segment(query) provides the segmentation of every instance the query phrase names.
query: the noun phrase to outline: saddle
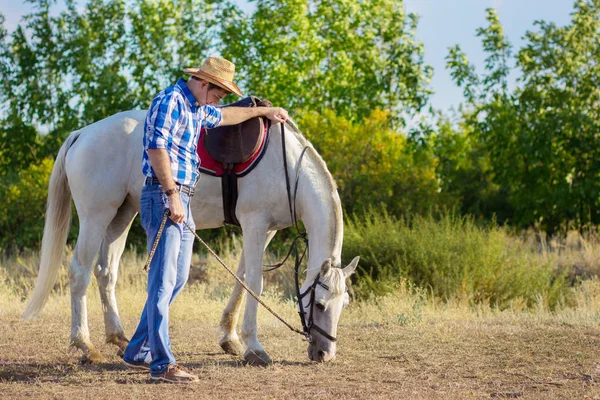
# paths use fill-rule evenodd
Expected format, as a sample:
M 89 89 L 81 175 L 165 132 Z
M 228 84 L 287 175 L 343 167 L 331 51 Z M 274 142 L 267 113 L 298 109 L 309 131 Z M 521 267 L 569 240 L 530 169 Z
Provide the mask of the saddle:
M 207 129 L 203 136 L 202 144 L 210 157 L 222 165 L 223 172 L 221 176 L 224 216 L 226 224 L 240 225 L 235 215 L 238 196 L 237 176 L 236 167 L 255 157 L 257 152 L 264 142 L 270 126 L 270 121 L 261 117 L 257 117 L 236 125 L 219 127 L 212 129 Z M 250 96 L 222 107 L 270 107 L 271 103 L 267 100 L 261 100 L 253 96 Z M 247 168 L 242 176 L 250 172 Z
M 265 126 L 265 119 L 261 117 L 256 117 L 236 125 L 219 127 L 207 130 L 204 136 L 204 146 L 213 159 L 223 164 L 234 164 L 246 162 L 256 153 L 262 142 L 266 133 Z M 237 102 L 226 105 L 223 107 L 259 107 L 264 106 L 269 107 L 272 105 L 268 100 L 262 101 L 252 95 Z

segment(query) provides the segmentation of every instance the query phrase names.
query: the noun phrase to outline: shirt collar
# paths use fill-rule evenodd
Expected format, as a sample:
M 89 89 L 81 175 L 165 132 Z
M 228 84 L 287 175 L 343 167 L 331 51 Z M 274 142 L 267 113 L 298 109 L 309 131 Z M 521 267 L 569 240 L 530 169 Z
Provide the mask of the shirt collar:
M 199 106 L 199 105 L 191 90 L 187 87 L 185 79 L 180 78 L 179 79 L 176 84 L 176 85 L 183 94 L 190 104 L 191 108 L 195 111 Z

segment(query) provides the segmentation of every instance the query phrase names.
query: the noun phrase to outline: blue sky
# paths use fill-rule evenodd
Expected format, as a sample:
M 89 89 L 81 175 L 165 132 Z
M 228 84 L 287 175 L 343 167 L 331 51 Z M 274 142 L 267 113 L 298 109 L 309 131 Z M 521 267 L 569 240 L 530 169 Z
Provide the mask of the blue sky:
M 456 87 L 445 67 L 445 57 L 451 45 L 460 44 L 469 58 L 481 71 L 484 58 L 480 42 L 475 36 L 475 30 L 485 24 L 485 8 L 492 7 L 497 10 L 509 40 L 518 48 L 522 43 L 522 38 L 527 30 L 533 29 L 533 21 L 538 20 L 552 21 L 562 26 L 569 22 L 574 2 L 570 0 L 403 0 L 406 10 L 420 15 L 417 37 L 424 42 L 425 50 L 425 61 L 435 69 L 432 84 L 435 93 L 431 100 L 435 108 L 446 110 L 458 105 L 462 100 L 461 89 Z M 0 11 L 6 18 L 5 26 L 10 32 L 16 27 L 22 16 L 31 11 L 31 5 L 19 0 L 0 0 Z M 240 0 L 240 5 L 249 12 L 253 9 L 252 3 Z

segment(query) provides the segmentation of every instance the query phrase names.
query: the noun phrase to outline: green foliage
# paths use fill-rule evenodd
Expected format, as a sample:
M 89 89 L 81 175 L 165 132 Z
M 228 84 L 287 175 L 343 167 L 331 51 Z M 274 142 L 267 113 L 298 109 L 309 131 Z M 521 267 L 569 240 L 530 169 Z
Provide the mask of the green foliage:
M 481 217 L 487 220 L 495 219 L 502 222 L 512 218 L 513 209 L 508 200 L 506 190 L 494 182 L 488 153 L 474 135 L 469 124 L 462 122 L 455 128 L 449 120 L 441 117 L 438 122 L 437 131 L 432 134 L 429 139 L 429 144 L 437 161 L 436 171 L 440 187 L 440 196 L 444 201 L 447 209 L 459 210 L 461 215 L 471 215 Z
M 526 33 L 526 43 L 513 61 L 511 47 L 504 36 L 496 12 L 488 10 L 488 26 L 478 30 L 488 57 L 486 61 L 486 74 L 478 75 L 458 46 L 453 47 L 448 56 L 448 65 L 456 82 L 464 88 L 467 103 L 471 110 L 465 117 L 465 122 L 478 145 L 489 157 L 491 177 L 494 183 L 504 190 L 514 211 L 513 222 L 520 227 L 538 223 L 550 232 L 572 221 L 577 225 L 600 223 L 599 137 L 600 123 L 597 117 L 600 113 L 600 44 L 598 37 L 600 30 L 600 1 L 577 1 L 570 25 L 563 27 L 541 21 L 535 23 L 537 30 Z M 522 73 L 515 89 L 510 90 L 507 84 L 511 60 Z
M 182 68 L 200 65 L 210 49 L 216 46 L 214 27 L 216 22 L 211 1 L 187 0 L 134 0 L 126 13 L 131 23 L 131 30 L 127 39 L 127 53 L 125 62 L 131 72 L 134 92 L 137 106 L 148 107 L 151 100 L 157 93 L 175 81 L 182 73 Z
M 343 117 L 336 116 L 333 111 L 326 111 L 322 114 L 310 113 L 303 116 L 299 121 L 304 133 L 324 159 L 336 181 L 344 208 L 347 213 L 366 210 L 374 206 L 386 207 L 389 212 L 398 215 L 412 212 L 423 213 L 439 205 L 438 186 L 435 170 L 435 159 L 429 155 L 420 154 L 407 137 L 389 128 L 389 113 L 376 110 L 361 123 L 354 123 Z
M 13 175 L 26 168 L 34 161 L 38 159 L 42 140 L 38 134 L 37 130 L 23 121 L 17 116 L 14 115 L 5 121 L 0 121 L 0 142 L 2 145 L 0 148 L 0 179 L 6 178 L 9 175 Z
M 0 214 L 0 245 L 4 248 L 15 248 L 19 249 L 37 246 L 41 239 L 44 223 L 44 217 L 48 183 L 54 162 L 50 159 L 45 159 L 39 164 L 32 164 L 26 169 L 19 171 L 15 177 L 8 177 L 0 178 L 0 196 L 3 200 L 3 205 Z
M 257 11 L 251 19 L 244 19 L 236 7 L 225 2 L 214 2 L 220 13 L 213 12 L 213 2 L 198 0 L 89 0 L 81 7 L 73 0 L 65 0 L 65 11 L 55 12 L 53 0 L 30 0 L 34 10 L 11 35 L 0 28 L 0 99 L 8 110 L 0 124 L 0 138 L 9 145 L 0 152 L 1 175 L 13 175 L 55 155 L 67 133 L 120 111 L 136 107 L 145 108 L 154 94 L 175 80 L 183 67 L 200 63 L 210 49 L 221 47 L 223 56 L 233 56 L 243 86 L 299 113 L 300 109 L 329 111 L 319 121 L 333 128 L 322 150 L 337 142 L 334 136 L 352 120 L 376 124 L 375 132 L 365 137 L 361 132 L 369 125 L 357 125 L 344 141 L 351 149 L 366 150 L 356 155 L 357 165 L 349 170 L 343 166 L 342 152 L 324 155 L 333 163 L 344 188 L 347 209 L 362 209 L 376 201 L 388 205 L 393 213 L 428 210 L 433 203 L 437 186 L 430 156 L 420 161 L 414 144 L 384 127 L 398 124 L 402 113 L 415 113 L 423 107 L 430 93 L 427 87 L 432 71 L 423 61 L 423 47 L 415 38 L 417 18 L 404 12 L 401 2 L 386 0 L 358 3 L 341 0 L 305 3 L 289 1 L 265 1 L 257 3 Z M 387 111 L 370 116 L 377 107 Z M 134 237 L 143 236 L 134 225 Z M 386 184 L 378 194 L 376 184 Z
M 147 108 L 153 96 L 181 75 L 181 68 L 198 63 L 212 44 L 209 31 L 213 18 L 210 6 L 201 1 L 189 0 L 166 1 L 140 0 L 129 3 L 124 0 L 89 0 L 81 10 L 74 0 L 65 0 L 66 9 L 59 13 L 51 12 L 52 0 L 31 0 L 35 11 L 25 17 L 25 24 L 18 27 L 9 38 L 5 29 L 0 29 L 0 100 L 8 106 L 8 125 L 17 125 L 22 121 L 47 133 L 44 143 L 39 152 L 43 156 L 53 156 L 68 133 L 118 112 L 138 107 Z
M 423 62 L 423 45 L 414 37 L 418 18 L 413 14 L 407 15 L 400 0 L 355 1 L 349 0 L 320 0 L 314 1 L 284 0 L 258 0 L 255 14 L 248 17 L 235 5 L 226 3 L 222 10 L 222 29 L 223 54 L 233 60 L 239 68 L 245 88 L 251 88 L 254 94 L 269 98 L 273 103 L 295 110 L 308 110 L 320 113 L 332 109 L 337 116 L 356 121 L 366 119 L 374 109 L 386 110 L 395 122 L 402 122 L 403 114 L 420 111 L 426 103 L 431 91 L 427 86 L 433 70 Z
M 519 242 L 505 229 L 491 225 L 485 228 L 479 227 L 471 219 L 446 215 L 437 220 L 430 216 L 416 216 L 410 219 L 397 219 L 386 213 L 372 212 L 365 218 L 351 218 L 346 222 L 343 254 L 345 263 L 357 255 L 361 255 L 358 292 L 364 296 L 372 293 L 381 294 L 393 288 L 404 279 L 419 287 L 426 289 L 443 300 L 467 299 L 474 303 L 484 303 L 504 309 L 517 300 L 530 306 L 537 304 L 540 298 L 551 308 L 564 301 L 568 295 L 568 287 L 564 275 L 554 270 L 549 259 L 539 255 Z
M 564 298 L 564 279 L 549 264 L 512 240 L 507 231 L 495 227 L 477 228 L 470 218 L 444 217 L 437 223 L 432 217 L 415 217 L 447 209 L 521 227 L 537 224 L 551 232 L 570 221 L 580 226 L 600 223 L 599 137 L 600 93 L 600 0 L 577 0 L 571 23 L 564 27 L 538 21 L 521 49 L 514 51 L 494 10 L 487 10 L 488 25 L 477 30 L 487 56 L 484 72 L 479 74 L 458 45 L 450 49 L 447 59 L 452 78 L 464 89 L 466 104 L 456 125 L 441 116 L 434 130 L 419 126 L 403 133 L 405 120 L 423 120 L 423 110 L 432 91 L 429 85 L 433 70 L 423 62 L 424 47 L 416 38 L 417 17 L 404 12 L 402 1 L 298 0 L 258 0 L 255 14 L 248 16 L 228 0 L 90 0 L 78 7 L 74 0 L 66 0 L 64 12 L 53 12 L 54 0 L 29 0 L 35 9 L 10 36 L 0 15 L 0 177 L 0 193 L 5 201 L 0 210 L 0 245 L 14 248 L 37 247 L 41 238 L 47 185 L 53 157 L 69 132 L 123 110 L 147 106 L 153 96 L 180 76 L 183 67 L 199 64 L 211 51 L 234 60 L 242 88 L 289 109 L 329 166 L 339 186 L 344 209 L 355 217 L 348 223 L 345 256 L 362 255 L 361 290 L 385 291 L 394 287 L 401 277 L 446 299 L 461 297 L 505 307 L 512 301 L 537 302 L 540 295 L 552 307 Z M 143 250 L 146 241 L 137 221 L 129 240 Z M 383 208 L 390 214 L 367 213 L 367 221 L 357 219 L 367 210 Z M 515 69 L 522 73 L 515 86 L 510 81 Z M 222 233 L 204 232 L 205 237 L 217 238 Z
M 15 190 L 5 201 L 2 215 L 17 215 L 23 223 L 8 226 L 0 234 L 0 242 L 18 247 L 37 246 L 42 233 L 46 189 L 33 185 L 34 193 L 18 189 L 35 177 L 42 179 L 40 165 L 45 165 L 44 157 L 54 157 L 66 136 L 72 131 L 119 112 L 137 107 L 146 108 L 154 95 L 180 76 L 182 67 L 198 64 L 213 43 L 209 29 L 214 20 L 210 4 L 194 0 L 159 1 L 149 0 L 89 0 L 80 8 L 74 0 L 65 0 L 65 10 L 59 13 L 53 11 L 54 1 L 32 0 L 33 10 L 10 36 L 4 28 L 4 18 L 0 13 L 0 102 L 3 106 L 0 123 L 0 177 L 6 194 L 9 187 Z M 133 227 L 130 243 L 145 243 L 139 224 Z

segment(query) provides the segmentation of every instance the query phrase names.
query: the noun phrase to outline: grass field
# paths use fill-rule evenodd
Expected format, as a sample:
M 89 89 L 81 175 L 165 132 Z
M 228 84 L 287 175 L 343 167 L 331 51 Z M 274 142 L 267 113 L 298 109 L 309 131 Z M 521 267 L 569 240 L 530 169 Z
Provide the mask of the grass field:
M 20 316 L 25 306 L 25 296 L 33 276 L 27 266 L 36 264 L 34 253 L 18 260 L 4 260 L 2 267 L 14 273 L 0 280 L 0 398 L 90 398 L 99 399 L 158 398 L 295 398 L 350 399 L 358 398 L 415 399 L 521 398 L 526 399 L 600 399 L 600 281 L 591 280 L 574 290 L 575 305 L 550 311 L 543 305 L 526 310 L 517 301 L 512 308 L 501 311 L 485 306 L 472 306 L 459 301 L 445 303 L 403 286 L 393 295 L 373 300 L 352 303 L 344 312 L 340 323 L 337 360 L 326 364 L 315 364 L 306 357 L 306 343 L 264 310 L 259 311 L 260 339 L 274 360 L 274 365 L 267 368 L 245 366 L 241 359 L 223 354 L 218 345 L 218 321 L 233 280 L 216 270 L 217 265 L 194 258 L 194 276 L 199 277 L 188 286 L 172 307 L 171 336 L 174 352 L 179 361 L 201 377 L 200 383 L 192 385 L 151 384 L 146 374 L 130 372 L 121 364 L 114 346 L 104 344 L 102 315 L 95 282 L 88 291 L 91 338 L 106 358 L 106 362 L 98 365 L 80 365 L 78 353 L 69 350 L 70 305 L 64 271 L 41 317 L 33 321 L 24 321 Z M 125 253 L 118 296 L 125 332 L 130 335 L 135 327 L 144 301 L 144 275 L 141 271 L 142 259 L 132 253 Z M 298 326 L 294 305 L 276 289 L 266 293 L 267 302 Z M 225 258 L 231 265 L 236 253 Z

